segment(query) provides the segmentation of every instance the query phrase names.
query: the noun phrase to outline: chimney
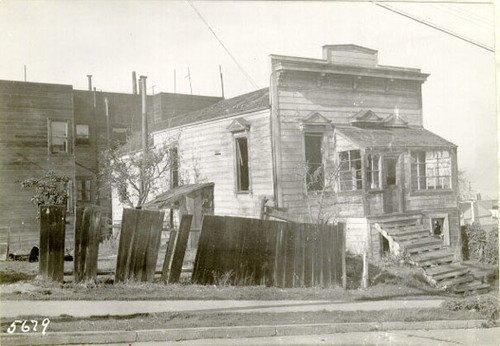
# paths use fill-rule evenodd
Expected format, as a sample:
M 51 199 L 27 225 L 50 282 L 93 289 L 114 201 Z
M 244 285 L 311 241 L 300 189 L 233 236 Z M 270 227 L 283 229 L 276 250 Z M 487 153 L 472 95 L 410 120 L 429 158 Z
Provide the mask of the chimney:
M 481 195 L 482 194 L 478 193 L 476 195 L 476 200 L 479 200 L 477 201 L 481 200 Z
M 132 80 L 133 94 L 136 95 L 137 95 L 137 82 L 136 73 L 134 70 L 132 73 Z
M 88 90 L 91 91 L 92 91 L 92 75 L 87 75 L 88 81 Z

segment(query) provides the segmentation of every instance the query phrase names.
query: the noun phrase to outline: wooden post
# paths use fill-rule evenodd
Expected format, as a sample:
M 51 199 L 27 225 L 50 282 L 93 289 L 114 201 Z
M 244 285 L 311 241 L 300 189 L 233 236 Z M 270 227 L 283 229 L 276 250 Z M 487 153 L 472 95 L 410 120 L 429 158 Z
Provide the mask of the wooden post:
M 175 283 L 179 281 L 182 270 L 182 266 L 183 262 L 191 225 L 192 219 L 192 215 L 186 214 L 182 216 L 181 223 L 179 228 L 179 232 L 178 239 L 176 243 L 174 255 L 172 262 L 171 271 L 168 279 L 168 283 Z
M 342 287 L 347 290 L 347 282 L 346 253 L 346 229 L 345 224 L 341 223 L 343 224 L 338 224 L 338 226 L 342 226 L 341 228 L 342 250 L 341 254 L 342 258 Z
M 166 252 L 163 265 L 162 270 L 161 280 L 166 283 L 168 280 L 169 275 L 170 271 L 172 258 L 175 247 L 175 245 L 177 238 L 177 231 L 173 230 L 174 231 L 170 231 L 170 234 Z
M 370 224 L 368 224 L 367 227 L 366 239 L 364 251 L 363 256 L 363 267 L 362 278 L 361 287 L 364 289 L 368 288 L 369 284 L 369 269 L 368 256 L 370 248 L 371 238 L 370 230 L 371 228 Z
M 65 216 L 66 206 L 54 205 L 49 206 L 40 206 L 40 254 L 39 273 L 44 277 L 51 280 L 63 282 L 64 272 L 64 255 L 65 233 Z

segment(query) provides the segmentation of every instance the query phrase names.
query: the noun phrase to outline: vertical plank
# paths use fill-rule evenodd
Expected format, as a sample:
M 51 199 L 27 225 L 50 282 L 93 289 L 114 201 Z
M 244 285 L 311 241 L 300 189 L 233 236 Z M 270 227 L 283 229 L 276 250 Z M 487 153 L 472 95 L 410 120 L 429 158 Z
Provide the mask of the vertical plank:
M 286 232 L 287 228 L 285 223 L 281 223 L 278 230 L 277 237 L 277 249 L 276 253 L 277 257 L 277 266 L 276 270 L 277 274 L 277 281 L 276 285 L 279 287 L 285 287 L 285 276 L 286 254 Z
M 55 281 L 63 282 L 64 270 L 64 255 L 65 233 L 65 214 L 66 206 L 58 206 L 49 206 L 50 213 L 48 214 L 49 224 L 49 250 L 48 273 L 49 278 Z
M 202 231 L 200 235 L 200 241 L 197 253 L 197 258 L 195 262 L 196 274 L 193 278 L 194 282 L 200 284 L 206 284 L 212 282 L 212 274 L 211 269 L 216 259 L 214 258 L 216 237 L 216 233 L 219 232 L 219 229 L 224 227 L 224 218 L 220 216 L 215 216 L 205 215 L 203 219 Z
M 338 239 L 338 225 L 332 226 L 331 231 L 332 242 L 331 240 L 331 246 L 332 250 L 331 255 L 331 266 L 330 270 L 331 282 L 332 285 L 338 286 L 340 281 L 339 282 L 340 277 L 338 274 L 338 269 L 339 265 L 341 265 L 339 260 L 340 258 L 338 255 L 340 252 L 339 246 L 341 245 Z
M 81 245 L 83 232 L 83 218 L 84 208 L 78 207 L 76 208 L 75 223 L 75 234 L 74 245 L 73 268 L 73 273 L 74 281 L 78 283 L 81 279 L 80 268 L 80 263 L 81 253 L 83 249 Z
M 47 206 L 39 206 L 40 220 L 40 228 L 39 251 L 39 274 L 44 277 L 48 278 L 49 249 L 49 243 L 50 221 L 47 212 L 51 213 Z
M 171 231 L 170 232 L 169 239 L 165 256 L 162 269 L 161 279 L 163 282 L 167 282 L 170 269 L 171 262 L 173 255 L 173 251 L 175 247 L 175 244 L 177 236 L 177 231 L 173 230 Z M 196 259 L 195 261 L 195 265 L 193 269 L 193 274 L 194 276 L 194 271 L 196 267 Z M 198 257 L 198 253 L 197 251 L 196 258 Z
M 150 214 L 150 220 L 151 224 L 145 261 L 145 272 L 143 277 L 144 281 L 151 282 L 153 279 L 155 274 L 158 257 L 159 250 L 164 217 L 164 211 L 148 211 Z
M 88 235 L 88 241 L 85 248 L 83 250 L 86 254 L 85 258 L 83 262 L 85 267 L 84 269 L 83 278 L 86 280 L 97 280 L 97 273 L 98 253 L 100 236 L 101 224 L 101 211 L 97 208 L 90 208 L 89 219 L 89 227 L 83 230 L 84 232 L 87 231 Z
M 128 265 L 130 264 L 134 242 L 134 232 L 136 228 L 139 214 L 133 209 L 123 209 L 122 219 L 119 242 L 119 249 L 117 258 L 117 262 L 115 274 L 115 282 L 119 282 L 127 280 L 129 275 L 129 269 Z
M 347 287 L 346 266 L 346 231 L 345 224 L 343 224 L 345 223 L 339 224 L 340 237 L 342 244 L 341 248 L 341 252 L 342 260 L 341 259 L 342 265 L 342 286 L 345 290 Z
M 323 254 L 323 273 L 324 283 L 323 283 L 325 287 L 331 286 L 332 282 L 331 277 L 331 269 L 332 263 L 331 256 L 333 251 L 332 244 L 332 225 L 326 224 L 323 231 L 324 240 L 323 247 L 324 245 Z
M 134 244 L 130 266 L 129 279 L 137 281 L 142 281 L 146 278 L 144 277 L 145 269 L 145 260 L 150 233 L 151 221 L 151 213 L 145 210 L 136 210 L 136 213 L 139 213 L 139 217 L 135 231 L 135 235 Z
M 294 277 L 294 270 L 295 260 L 294 256 L 296 232 L 298 227 L 296 223 L 288 223 L 286 238 L 286 253 L 285 276 L 285 287 L 293 287 Z
M 294 283 L 293 287 L 304 287 L 304 245 L 304 224 L 297 224 L 297 229 L 295 241 L 295 249 L 294 278 Z
M 243 240 L 245 224 L 241 222 L 240 218 L 230 217 L 225 217 L 225 229 L 223 242 L 224 244 L 224 254 L 222 254 L 224 260 L 221 267 L 221 272 L 232 272 L 232 278 L 231 282 L 234 284 L 238 284 L 241 277 L 241 272 L 239 267 L 241 263 L 241 258 L 242 254 L 241 249 L 241 244 Z
M 278 222 L 274 221 L 265 221 L 266 243 L 266 276 L 265 285 L 268 287 L 275 285 L 275 271 L 276 249 L 276 236 L 278 228 Z
M 174 254 L 172 262 L 172 267 L 171 272 L 169 276 L 168 283 L 175 283 L 179 281 L 182 270 L 182 266 L 185 253 L 187 245 L 188 238 L 192 220 L 192 215 L 185 214 L 182 217 L 179 229 L 179 234 L 178 239 L 176 243 Z
M 314 264 L 314 256 L 313 258 L 314 250 L 314 233 L 312 228 L 308 225 L 304 225 L 305 239 L 304 267 L 304 287 L 312 287 L 314 284 L 314 272 L 313 268 Z

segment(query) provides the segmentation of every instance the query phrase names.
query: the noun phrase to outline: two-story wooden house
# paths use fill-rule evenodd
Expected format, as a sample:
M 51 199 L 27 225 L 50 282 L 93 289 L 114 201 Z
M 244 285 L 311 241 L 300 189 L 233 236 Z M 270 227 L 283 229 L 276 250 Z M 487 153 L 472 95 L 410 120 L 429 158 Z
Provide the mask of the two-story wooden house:
M 319 59 L 271 55 L 270 60 L 271 77 L 269 88 L 221 101 L 207 108 L 157 122 L 153 134 L 155 145 L 176 137 L 179 154 L 179 169 L 197 172 L 198 181 L 214 183 L 214 213 L 221 215 L 279 218 L 307 222 L 329 222 L 342 221 L 347 224 L 347 245 L 349 250 L 360 254 L 367 249 L 374 257 L 386 251 L 397 251 L 404 246 L 396 241 L 394 230 L 402 227 L 406 231 L 419 228 L 424 237 L 416 242 L 423 250 L 436 250 L 445 247 L 457 248 L 459 240 L 459 214 L 457 206 L 457 149 L 455 145 L 423 128 L 422 94 L 421 89 L 428 75 L 415 68 L 385 66 L 378 63 L 377 51 L 354 45 L 328 45 L 323 47 L 323 58 Z

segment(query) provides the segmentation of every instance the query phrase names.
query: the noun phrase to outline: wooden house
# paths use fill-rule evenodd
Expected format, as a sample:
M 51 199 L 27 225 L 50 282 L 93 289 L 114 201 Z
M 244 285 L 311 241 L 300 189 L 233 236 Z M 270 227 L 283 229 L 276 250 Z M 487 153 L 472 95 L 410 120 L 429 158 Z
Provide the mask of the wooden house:
M 423 128 L 422 94 L 421 89 L 428 75 L 415 68 L 385 66 L 378 63 L 377 51 L 354 45 L 328 45 L 323 47 L 323 59 L 270 55 L 270 87 L 218 102 L 202 110 L 164 119 L 155 123 L 153 135 L 155 145 L 176 137 L 180 172 L 196 172 L 190 183 L 210 182 L 214 184 L 214 214 L 219 215 L 276 218 L 313 223 L 344 221 L 347 225 L 347 246 L 350 251 L 361 253 L 368 250 L 373 257 L 386 251 L 399 249 L 393 230 L 397 228 L 419 227 L 431 238 L 419 240 L 425 250 L 447 247 L 456 248 L 459 241 L 459 214 L 457 206 L 457 149 L 454 144 Z

